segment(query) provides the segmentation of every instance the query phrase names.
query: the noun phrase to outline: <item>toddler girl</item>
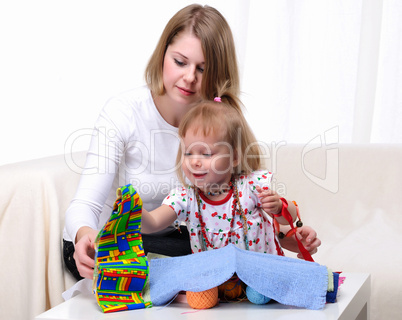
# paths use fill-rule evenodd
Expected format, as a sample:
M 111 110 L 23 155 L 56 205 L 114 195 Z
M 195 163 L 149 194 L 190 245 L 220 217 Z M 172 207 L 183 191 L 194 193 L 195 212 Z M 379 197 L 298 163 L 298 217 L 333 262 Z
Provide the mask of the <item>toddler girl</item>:
M 293 220 L 297 215 L 295 206 L 279 196 L 271 187 L 272 173 L 261 168 L 259 146 L 240 109 L 240 104 L 235 96 L 226 93 L 212 101 L 203 101 L 193 108 L 183 117 L 178 130 L 181 141 L 176 161 L 179 178 L 184 185 L 172 190 L 163 202 L 162 206 L 150 212 L 143 211 L 142 231 L 146 233 L 161 230 L 175 221 L 186 223 L 190 234 L 192 253 L 224 247 L 230 243 L 246 250 L 283 255 L 280 245 L 275 233 L 273 218 L 283 225 L 289 222 L 282 216 L 283 210 L 288 210 Z

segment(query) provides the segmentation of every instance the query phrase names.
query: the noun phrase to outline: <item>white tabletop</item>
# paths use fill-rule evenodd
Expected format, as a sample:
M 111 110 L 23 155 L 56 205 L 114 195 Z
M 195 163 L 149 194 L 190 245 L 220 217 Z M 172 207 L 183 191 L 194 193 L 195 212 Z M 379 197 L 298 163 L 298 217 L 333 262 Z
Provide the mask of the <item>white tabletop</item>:
M 77 320 L 84 319 L 102 319 L 131 320 L 137 318 L 146 320 L 149 319 L 184 319 L 199 320 L 247 319 L 262 317 L 266 318 L 269 312 L 269 319 L 279 319 L 283 320 L 290 319 L 306 320 L 325 319 L 342 319 L 346 320 L 355 319 L 361 320 L 368 319 L 368 309 L 370 294 L 370 275 L 358 273 L 342 273 L 341 276 L 346 277 L 345 281 L 340 287 L 336 303 L 327 303 L 323 310 L 311 310 L 300 308 L 286 306 L 278 303 L 269 303 L 265 305 L 256 305 L 247 301 L 243 302 L 220 303 L 212 309 L 197 310 L 193 309 L 186 303 L 174 302 L 167 306 L 155 306 L 151 308 L 126 311 L 104 314 L 98 305 L 94 295 L 81 294 L 59 305 L 36 317 L 35 320 L 64 319 L 73 319 Z

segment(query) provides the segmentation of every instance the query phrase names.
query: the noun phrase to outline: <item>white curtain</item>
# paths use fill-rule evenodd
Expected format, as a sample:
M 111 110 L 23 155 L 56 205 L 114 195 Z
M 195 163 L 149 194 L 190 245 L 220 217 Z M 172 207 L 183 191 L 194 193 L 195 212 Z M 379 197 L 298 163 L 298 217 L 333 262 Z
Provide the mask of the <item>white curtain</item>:
M 327 138 L 332 143 L 402 143 L 402 0 L 273 0 L 269 1 L 249 0 L 249 5 L 244 60 L 240 59 L 242 74 L 242 98 L 247 110 L 247 116 L 258 138 L 274 141 L 284 141 L 288 143 L 306 143 L 319 137 Z
M 378 73 L 376 81 L 377 85 L 375 99 L 375 106 L 371 134 L 371 142 L 387 142 L 402 143 L 402 2 L 398 0 L 384 0 L 382 10 L 381 33 L 379 48 Z
M 100 109 L 111 96 L 143 83 L 143 70 L 166 23 L 174 13 L 190 3 L 197 2 L 215 7 L 226 17 L 233 30 L 237 48 L 242 80 L 242 99 L 248 111 L 247 116 L 258 138 L 264 141 L 284 141 L 288 143 L 306 143 L 325 138 L 325 143 L 402 143 L 402 0 L 177 0 L 173 1 L 157 0 L 144 1 L 122 0 L 58 0 L 16 0 L 0 2 L 0 106 L 3 112 L 0 118 L 0 164 L 21 161 L 62 153 L 70 136 L 92 127 Z M 74 140 L 75 151 L 87 149 L 89 136 Z

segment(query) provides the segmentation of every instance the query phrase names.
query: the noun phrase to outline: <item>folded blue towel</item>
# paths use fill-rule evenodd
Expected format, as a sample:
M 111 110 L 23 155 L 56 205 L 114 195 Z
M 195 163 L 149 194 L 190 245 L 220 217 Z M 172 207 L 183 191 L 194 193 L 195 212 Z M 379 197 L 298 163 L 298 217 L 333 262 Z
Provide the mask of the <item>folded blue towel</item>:
M 220 249 L 193 254 L 185 256 L 161 259 L 154 259 L 150 261 L 149 279 L 151 300 L 154 305 L 163 305 L 169 302 L 179 291 L 203 291 L 220 285 L 232 277 L 234 273 L 247 285 L 264 295 L 282 304 L 311 309 L 321 309 L 325 306 L 328 283 L 328 273 L 327 268 L 316 263 L 290 258 L 248 251 L 237 248 L 233 244 L 229 245 Z

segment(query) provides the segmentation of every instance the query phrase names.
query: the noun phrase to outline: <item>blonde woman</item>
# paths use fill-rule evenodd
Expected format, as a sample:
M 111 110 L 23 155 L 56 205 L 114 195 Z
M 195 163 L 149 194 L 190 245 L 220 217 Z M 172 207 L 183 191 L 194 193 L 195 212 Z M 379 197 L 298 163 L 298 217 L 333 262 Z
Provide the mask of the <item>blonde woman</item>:
M 146 69 L 145 76 L 147 85 L 124 93 L 109 100 L 98 117 L 77 192 L 66 213 L 63 241 L 63 251 L 65 264 L 77 279 L 83 277 L 92 278 L 94 262 L 94 241 L 98 231 L 109 217 L 114 200 L 116 187 L 130 183 L 136 188 L 143 201 L 145 210 L 152 210 L 158 207 L 170 189 L 178 184 L 175 172 L 175 155 L 180 143 L 177 137 L 178 127 L 184 115 L 191 109 L 193 105 L 203 99 L 211 99 L 218 95 L 218 84 L 228 82 L 228 92 L 235 96 L 240 94 L 237 61 L 232 33 L 226 19 L 215 9 L 208 6 L 190 5 L 177 12 L 167 24 Z M 171 226 L 155 235 L 143 235 L 144 250 L 173 256 L 191 253 L 188 238 L 188 232 L 184 227 L 181 233 Z M 310 228 L 305 228 L 303 239 L 311 239 L 311 250 L 315 251 L 320 244 L 315 232 Z

